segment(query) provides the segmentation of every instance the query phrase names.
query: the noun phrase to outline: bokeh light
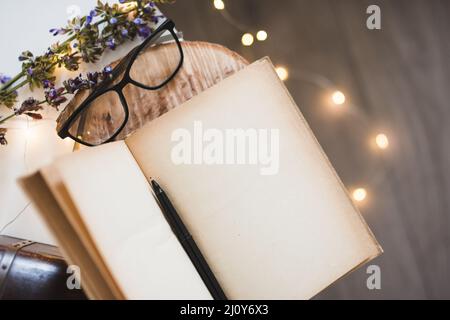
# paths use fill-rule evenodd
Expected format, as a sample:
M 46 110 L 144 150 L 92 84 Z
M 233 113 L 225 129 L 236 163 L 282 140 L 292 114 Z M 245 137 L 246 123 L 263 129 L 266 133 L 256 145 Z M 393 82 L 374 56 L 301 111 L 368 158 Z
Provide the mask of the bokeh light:
M 223 10 L 225 7 L 225 5 L 223 1 L 221 0 L 214 0 L 214 7 L 219 10 Z
M 244 46 L 251 46 L 253 44 L 254 40 L 254 39 L 253 35 L 249 33 L 246 33 L 242 36 L 241 41 Z
M 289 75 L 287 68 L 282 66 L 278 66 L 277 68 L 276 66 L 276 71 L 280 79 L 283 81 L 288 80 L 286 79 L 290 76 Z
M 257 32 L 256 37 L 258 41 L 265 41 L 267 39 L 268 35 L 266 31 L 262 30 L 261 30 Z
M 376 145 L 381 149 L 385 149 L 388 148 L 389 144 L 389 140 L 387 136 L 385 134 L 381 133 L 379 133 L 375 138 Z
M 365 188 L 357 188 L 353 191 L 352 195 L 354 200 L 358 202 L 361 202 L 365 200 L 367 196 L 367 192 Z
M 345 103 L 346 98 L 344 94 L 340 91 L 336 91 L 332 94 L 331 98 L 334 104 L 337 105 L 341 105 Z

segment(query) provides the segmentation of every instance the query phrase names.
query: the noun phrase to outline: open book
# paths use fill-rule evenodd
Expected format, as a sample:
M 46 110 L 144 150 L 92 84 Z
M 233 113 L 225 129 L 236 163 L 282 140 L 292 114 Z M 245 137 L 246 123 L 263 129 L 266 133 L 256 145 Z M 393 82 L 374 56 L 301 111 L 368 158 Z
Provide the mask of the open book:
M 269 60 L 265 58 L 256 62 L 146 125 L 125 140 L 85 149 L 63 157 L 32 175 L 21 179 L 21 185 L 35 204 L 53 232 L 70 264 L 77 264 L 81 270 L 82 285 L 91 299 L 211 299 L 210 293 L 169 226 L 154 197 L 149 184 L 149 178 L 155 178 L 166 191 L 228 298 L 233 299 L 308 299 L 339 278 L 381 253 L 381 249 L 361 216 L 353 205 L 343 186 L 288 92 L 274 70 Z

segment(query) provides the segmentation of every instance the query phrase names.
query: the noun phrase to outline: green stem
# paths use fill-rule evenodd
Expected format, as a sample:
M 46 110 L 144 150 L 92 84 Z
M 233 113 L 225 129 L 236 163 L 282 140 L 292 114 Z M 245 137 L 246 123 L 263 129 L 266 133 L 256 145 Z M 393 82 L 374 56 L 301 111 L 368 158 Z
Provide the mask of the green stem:
M 9 92 L 13 92 L 17 90 L 22 87 L 29 82 L 28 79 L 26 79 L 24 80 L 9 90 Z
M 0 120 L 0 124 L 2 124 L 8 120 L 14 117 L 15 115 L 16 117 L 16 113 L 12 113 L 12 114 L 4 118 L 1 118 Z
M 0 89 L 0 91 L 3 91 L 7 89 L 7 88 L 13 84 L 18 80 L 24 75 L 24 71 L 19 72 L 14 78 L 11 79 L 3 85 Z
M 13 113 L 8 116 L 4 118 L 0 118 L 0 125 L 12 118 L 16 116 L 17 116 L 21 115 L 17 113 Z M 41 101 L 36 104 L 41 105 L 48 102 L 47 101 L 47 100 L 43 100 Z M 67 90 L 60 95 L 64 95 L 68 94 Z

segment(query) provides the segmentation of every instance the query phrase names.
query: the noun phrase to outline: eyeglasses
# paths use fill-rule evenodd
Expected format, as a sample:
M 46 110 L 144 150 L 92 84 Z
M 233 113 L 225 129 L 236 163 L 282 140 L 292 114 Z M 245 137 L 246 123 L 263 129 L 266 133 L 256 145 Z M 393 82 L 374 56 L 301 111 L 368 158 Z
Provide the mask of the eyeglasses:
M 142 43 L 128 53 L 111 72 L 111 76 L 101 82 L 83 101 L 79 106 L 67 119 L 58 132 L 61 138 L 69 137 L 83 145 L 94 146 L 113 141 L 125 127 L 129 117 L 129 108 L 123 90 L 128 84 L 147 90 L 158 90 L 172 80 L 182 66 L 183 60 L 183 52 L 178 38 L 174 30 L 175 24 L 170 20 L 166 20 Z M 152 54 L 152 50 L 148 50 L 158 42 L 174 42 L 177 47 L 170 56 L 166 57 L 156 54 Z M 159 72 L 152 73 L 156 68 Z

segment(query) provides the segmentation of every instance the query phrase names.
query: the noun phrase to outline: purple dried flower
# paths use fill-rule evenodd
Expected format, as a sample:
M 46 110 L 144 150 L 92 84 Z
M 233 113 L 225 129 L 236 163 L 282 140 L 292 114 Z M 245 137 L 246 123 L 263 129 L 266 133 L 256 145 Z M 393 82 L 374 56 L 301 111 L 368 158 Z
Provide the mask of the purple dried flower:
M 153 15 L 155 16 L 151 16 L 151 18 L 150 18 L 153 23 L 157 24 L 161 18 L 165 18 L 164 17 L 163 15 Z
M 68 93 L 72 94 L 78 91 L 79 90 L 86 89 L 90 87 L 95 84 L 96 84 L 98 76 L 97 77 L 96 73 L 92 73 L 88 72 L 87 75 L 87 79 L 83 79 L 82 75 L 81 74 L 73 79 L 69 79 L 63 82 L 63 84 L 65 88 Z
M 102 72 L 86 72 L 86 78 L 83 78 L 82 74 L 74 78 L 66 80 L 63 83 L 66 93 L 73 94 L 80 90 L 91 88 L 95 86 L 99 83 L 105 79 L 109 77 L 109 76 L 113 70 L 111 66 L 106 66 Z M 53 105 L 62 101 L 59 97 L 65 94 L 63 93 L 65 92 L 48 90 L 46 93 L 47 100 L 53 102 L 52 106 Z
M 118 18 L 113 17 L 109 20 L 110 24 L 116 24 L 118 20 L 116 19 Z
M 54 85 L 50 80 L 49 80 L 43 80 L 43 84 L 42 82 L 44 89 L 50 88 L 55 86 Z
M 56 89 L 52 88 L 48 91 L 48 92 L 47 96 L 51 99 L 55 98 L 57 96 L 57 92 Z
M 11 80 L 11 77 L 8 76 L 0 73 L 0 84 L 4 84 Z
M 138 35 L 144 38 L 146 38 L 151 34 L 151 30 L 148 26 L 145 26 L 138 28 Z
M 95 10 L 91 10 L 88 16 L 86 16 L 86 24 L 87 26 L 91 24 L 93 20 L 93 19 L 96 15 L 96 11 Z
M 53 28 L 49 30 L 50 34 L 51 32 L 53 36 L 62 35 L 66 33 L 66 30 L 64 29 L 57 28 Z
M 143 24 L 143 20 L 140 18 L 135 18 L 133 21 L 134 24 L 139 25 Z
M 7 145 L 8 143 L 5 137 L 7 130 L 6 128 L 0 128 L 0 145 Z
M 46 58 L 47 57 L 50 57 L 54 55 L 54 52 L 50 46 L 45 53 Z
M 107 74 L 108 74 L 112 73 L 113 69 L 111 66 L 106 66 L 103 71 Z
M 77 81 L 78 77 L 77 78 L 71 79 L 69 79 L 63 82 L 64 87 L 65 87 L 67 92 L 71 94 L 73 94 L 77 89 L 78 91 L 79 85 L 79 81 Z
M 18 58 L 19 61 L 25 61 L 30 59 L 33 58 L 33 54 L 29 51 L 26 51 L 22 52 L 20 56 Z
M 27 73 L 30 77 L 33 73 L 33 70 L 30 66 L 27 70 Z
M 15 109 L 15 113 L 16 115 L 20 115 L 24 113 L 30 113 L 28 112 L 38 111 L 44 108 L 39 104 L 39 101 L 32 97 L 31 97 L 22 102 L 20 108 Z
M 67 98 L 63 96 L 65 94 L 65 90 L 67 90 L 63 87 L 59 87 L 61 88 L 52 88 L 45 90 L 45 94 L 46 102 L 50 105 L 54 107 L 58 110 L 58 106 L 68 100 L 67 99 Z
M 116 46 L 116 42 L 114 38 L 109 38 L 105 43 L 110 49 L 114 50 Z
M 122 36 L 126 37 L 127 35 L 128 37 L 128 30 L 127 29 L 123 29 L 121 32 Z
M 97 72 L 88 72 L 86 76 L 88 80 L 90 85 L 93 86 L 97 84 L 99 77 L 99 73 Z
M 151 13 L 153 9 L 155 6 L 156 5 L 152 2 L 150 2 L 146 4 L 143 9 L 145 13 Z

